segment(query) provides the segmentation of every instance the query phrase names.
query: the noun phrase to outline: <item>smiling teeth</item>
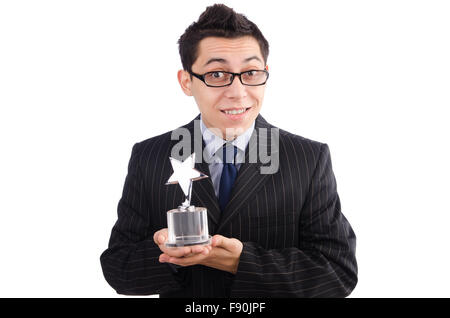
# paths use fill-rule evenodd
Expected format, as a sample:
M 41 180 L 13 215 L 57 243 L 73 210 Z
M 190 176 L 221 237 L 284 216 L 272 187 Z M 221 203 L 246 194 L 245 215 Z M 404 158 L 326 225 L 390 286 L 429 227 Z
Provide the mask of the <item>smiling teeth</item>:
M 227 114 L 236 115 L 236 114 L 240 114 L 246 111 L 244 110 L 246 109 L 243 109 L 239 110 L 233 110 L 227 111 L 228 110 L 223 111 Z

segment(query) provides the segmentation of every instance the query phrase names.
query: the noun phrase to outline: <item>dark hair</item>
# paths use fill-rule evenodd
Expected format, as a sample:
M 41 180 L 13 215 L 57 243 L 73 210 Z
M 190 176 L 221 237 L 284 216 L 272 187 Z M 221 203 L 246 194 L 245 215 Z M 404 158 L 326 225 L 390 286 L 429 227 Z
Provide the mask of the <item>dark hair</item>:
M 251 36 L 255 38 L 259 45 L 265 64 L 267 63 L 267 59 L 269 52 L 269 44 L 259 29 L 254 23 L 247 19 L 245 15 L 237 13 L 232 9 L 222 4 L 214 4 L 213 6 L 209 6 L 200 16 L 197 22 L 193 22 L 185 31 L 178 41 L 179 47 L 179 51 L 183 68 L 188 71 L 192 71 L 191 68 L 198 56 L 198 45 L 201 40 L 207 37 L 213 37 L 236 38 L 244 36 Z

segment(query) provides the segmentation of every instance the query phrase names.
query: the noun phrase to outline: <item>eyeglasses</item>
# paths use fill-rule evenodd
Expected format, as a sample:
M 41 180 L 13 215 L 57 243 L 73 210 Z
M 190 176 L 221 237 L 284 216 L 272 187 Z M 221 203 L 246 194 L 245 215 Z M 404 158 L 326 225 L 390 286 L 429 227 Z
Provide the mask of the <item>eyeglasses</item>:
M 216 71 L 208 72 L 202 75 L 187 71 L 192 75 L 204 82 L 206 86 L 211 87 L 221 87 L 230 86 L 233 82 L 234 78 L 237 76 L 239 77 L 240 81 L 243 85 L 252 86 L 257 86 L 264 85 L 269 77 L 269 73 L 265 70 L 251 70 L 239 73 L 235 73 L 223 71 Z

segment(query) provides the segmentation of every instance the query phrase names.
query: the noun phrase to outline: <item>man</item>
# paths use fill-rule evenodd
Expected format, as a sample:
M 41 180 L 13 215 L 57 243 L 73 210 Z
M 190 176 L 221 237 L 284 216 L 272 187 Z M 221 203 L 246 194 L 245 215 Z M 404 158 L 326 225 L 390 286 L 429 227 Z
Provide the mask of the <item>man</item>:
M 178 72 L 178 79 L 184 94 L 194 97 L 201 115 L 182 128 L 192 136 L 188 143 L 200 159 L 195 168 L 211 177 L 193 182 L 192 205 L 207 208 L 209 233 L 213 236 L 211 245 L 199 245 L 176 248 L 166 248 L 167 232 L 166 212 L 180 205 L 184 198 L 179 186 L 165 184 L 173 172 L 169 160 L 179 143 L 177 130 L 138 143 L 133 147 L 122 197 L 118 206 L 118 219 L 112 231 L 109 247 L 100 257 L 105 278 L 118 293 L 134 295 L 158 294 L 162 297 L 343 297 L 350 294 L 357 282 L 357 268 L 355 256 L 356 239 L 353 230 L 341 211 L 328 146 L 278 129 L 267 122 L 260 115 L 268 73 L 267 58 L 269 50 L 268 43 L 256 25 L 242 15 L 223 5 L 215 5 L 208 8 L 184 33 L 179 40 L 180 53 L 184 69 Z M 262 160 L 259 151 L 266 147 L 273 160 Z M 180 157 L 185 158 L 191 154 L 188 146 Z M 254 152 L 258 153 L 257 160 L 250 160 Z

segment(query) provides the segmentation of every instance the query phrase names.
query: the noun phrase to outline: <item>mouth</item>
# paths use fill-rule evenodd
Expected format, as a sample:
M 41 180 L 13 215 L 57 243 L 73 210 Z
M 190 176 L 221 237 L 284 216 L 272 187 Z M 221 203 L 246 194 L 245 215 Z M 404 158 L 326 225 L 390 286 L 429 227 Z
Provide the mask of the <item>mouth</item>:
M 249 111 L 252 107 L 234 107 L 236 108 L 231 108 L 219 110 L 224 114 L 229 118 L 235 120 L 243 118 Z

